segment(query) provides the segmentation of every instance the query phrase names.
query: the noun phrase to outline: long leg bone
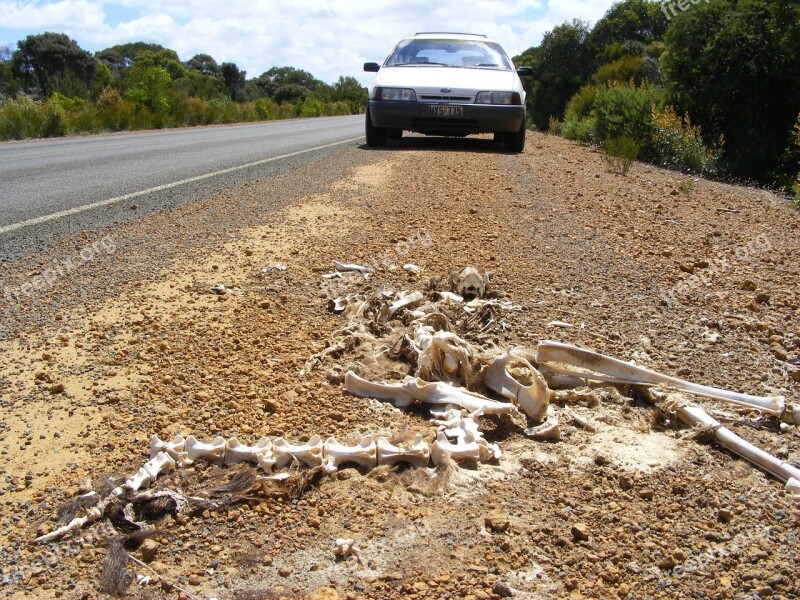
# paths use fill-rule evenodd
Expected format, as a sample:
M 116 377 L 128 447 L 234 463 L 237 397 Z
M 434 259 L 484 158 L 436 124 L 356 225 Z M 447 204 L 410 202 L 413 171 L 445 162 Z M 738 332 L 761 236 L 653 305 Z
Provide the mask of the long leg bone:
M 666 412 L 674 412 L 680 421 L 691 426 L 702 426 L 710 428 L 713 432 L 715 438 L 722 446 L 770 474 L 786 484 L 786 488 L 800 499 L 796 485 L 800 479 L 800 470 L 789 463 L 783 462 L 753 445 L 722 425 L 715 419 L 706 413 L 704 409 L 698 405 L 689 402 L 686 398 L 679 394 L 667 394 L 661 390 L 651 389 L 645 391 L 645 397 L 651 402 Z
M 314 435 L 306 444 L 291 444 L 281 437 L 274 440 L 273 446 L 276 457 L 276 467 L 281 468 L 289 465 L 295 459 L 311 468 L 320 467 L 323 463 L 323 443 L 320 435 Z
M 34 541 L 38 543 L 46 543 L 58 539 L 71 532 L 79 530 L 84 526 L 100 519 L 103 515 L 107 506 L 111 499 L 111 495 L 109 497 L 87 511 L 86 515 L 72 519 L 69 523 L 49 533 L 36 538 Z
M 517 349 L 512 349 L 507 353 L 494 359 L 487 369 L 484 374 L 484 383 L 494 391 L 518 403 L 527 415 L 536 421 L 541 421 L 545 416 L 549 402 L 550 391 L 544 378 Z M 520 363 L 530 371 L 532 379 L 531 386 L 525 386 L 516 380 L 509 371 L 509 366 L 514 363 Z
M 399 463 L 407 463 L 417 468 L 427 467 L 430 457 L 430 448 L 423 440 L 421 436 L 417 435 L 411 445 L 407 448 L 401 448 L 392 444 L 385 438 L 379 438 L 377 445 L 377 464 L 389 466 Z
M 537 347 L 536 360 L 540 367 L 554 373 L 577 376 L 582 378 L 615 383 L 654 386 L 662 385 L 693 394 L 722 400 L 751 409 L 756 409 L 773 416 L 782 417 L 786 411 L 786 400 L 782 396 L 762 397 L 728 391 L 689 382 L 672 377 L 607 356 L 563 343 L 542 340 Z
M 377 447 L 375 442 L 372 437 L 365 436 L 357 446 L 346 446 L 338 442 L 335 438 L 331 437 L 326 440 L 324 444 L 324 455 L 329 464 L 336 469 L 346 463 L 354 463 L 368 469 L 375 469 L 377 458 Z
M 482 411 L 482 414 L 517 414 L 518 410 L 513 404 L 495 401 L 442 382 L 427 383 L 418 378 L 409 378 L 404 383 L 386 384 L 373 383 L 358 376 L 349 370 L 345 376 L 345 387 L 351 393 L 358 396 L 390 400 L 399 408 L 410 406 L 415 400 L 426 404 L 443 405 L 456 405 L 466 409 L 472 413 Z

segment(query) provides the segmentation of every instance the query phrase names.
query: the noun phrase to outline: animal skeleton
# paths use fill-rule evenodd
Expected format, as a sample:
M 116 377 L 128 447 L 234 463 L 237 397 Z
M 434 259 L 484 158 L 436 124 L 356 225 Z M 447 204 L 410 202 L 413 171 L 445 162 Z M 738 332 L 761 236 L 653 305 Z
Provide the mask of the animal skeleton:
M 464 298 L 484 298 L 486 287 L 493 277 L 493 273 L 488 272 L 483 275 L 474 267 L 467 267 L 459 271 L 451 271 L 450 278 L 453 292 Z
M 484 383 L 494 391 L 518 403 L 529 417 L 538 422 L 542 420 L 547 411 L 550 393 L 546 382 L 543 377 L 522 354 L 520 349 L 512 349 L 505 354 L 495 358 L 484 373 Z M 512 374 L 509 369 L 510 365 L 516 362 L 520 364 L 530 372 L 531 384 L 526 386 L 519 382 Z

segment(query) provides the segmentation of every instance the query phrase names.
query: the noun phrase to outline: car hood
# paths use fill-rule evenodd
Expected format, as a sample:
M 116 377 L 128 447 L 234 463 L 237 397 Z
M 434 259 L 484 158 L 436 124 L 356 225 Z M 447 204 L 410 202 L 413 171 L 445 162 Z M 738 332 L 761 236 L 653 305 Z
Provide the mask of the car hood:
M 440 92 L 442 88 L 450 88 L 453 94 L 481 91 L 519 91 L 520 87 L 518 76 L 515 71 L 507 71 L 488 69 L 462 68 L 430 66 L 419 67 L 410 66 L 406 67 L 382 67 L 378 73 L 375 82 L 376 86 L 411 88 L 420 91 L 433 91 Z

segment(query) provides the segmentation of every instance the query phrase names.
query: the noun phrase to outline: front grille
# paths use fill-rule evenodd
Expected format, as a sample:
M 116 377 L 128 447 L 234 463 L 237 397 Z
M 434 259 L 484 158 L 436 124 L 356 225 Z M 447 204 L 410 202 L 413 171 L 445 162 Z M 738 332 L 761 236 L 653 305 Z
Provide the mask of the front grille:
M 437 101 L 470 102 L 473 99 L 469 96 L 464 96 L 442 95 L 420 95 L 418 98 L 422 100 Z

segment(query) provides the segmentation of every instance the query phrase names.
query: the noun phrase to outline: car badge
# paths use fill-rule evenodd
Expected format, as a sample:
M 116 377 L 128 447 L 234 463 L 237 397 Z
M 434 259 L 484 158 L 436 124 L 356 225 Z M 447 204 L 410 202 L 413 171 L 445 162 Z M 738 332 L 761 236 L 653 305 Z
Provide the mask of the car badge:
M 443 88 L 442 90 L 441 88 L 441 93 L 450 94 L 452 90 L 448 88 Z

